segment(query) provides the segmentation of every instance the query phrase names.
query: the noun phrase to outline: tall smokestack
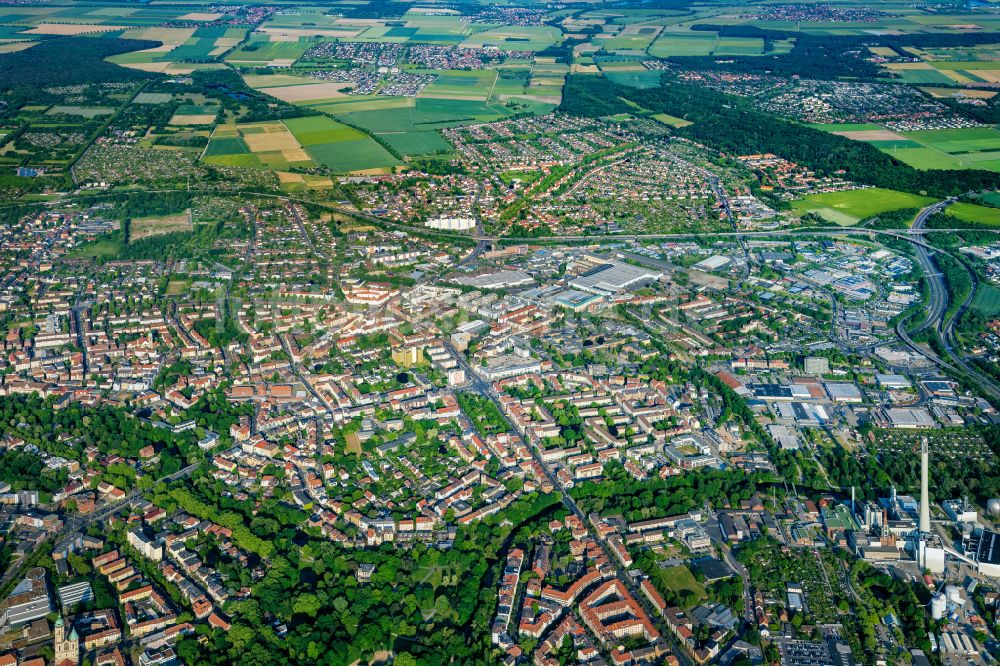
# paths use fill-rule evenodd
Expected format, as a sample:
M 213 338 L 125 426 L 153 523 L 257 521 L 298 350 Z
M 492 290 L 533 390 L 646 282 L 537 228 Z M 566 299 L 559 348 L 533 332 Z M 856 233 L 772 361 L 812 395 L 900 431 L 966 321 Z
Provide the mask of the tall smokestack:
M 922 534 L 930 534 L 929 488 L 928 471 L 929 463 L 928 440 L 925 436 L 921 441 L 921 483 L 919 530 Z

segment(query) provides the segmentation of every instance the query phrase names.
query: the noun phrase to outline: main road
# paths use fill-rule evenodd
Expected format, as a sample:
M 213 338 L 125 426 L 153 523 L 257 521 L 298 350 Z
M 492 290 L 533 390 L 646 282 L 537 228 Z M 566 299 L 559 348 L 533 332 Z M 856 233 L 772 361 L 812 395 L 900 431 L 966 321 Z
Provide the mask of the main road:
M 921 265 L 928 283 L 929 295 L 925 319 L 911 332 L 916 334 L 930 327 L 936 327 L 943 318 L 948 306 L 948 298 L 947 287 L 933 260 L 927 247 L 921 244 L 915 244 L 918 261 Z M 953 202 L 955 198 L 950 198 L 927 207 L 919 212 L 910 229 L 910 235 L 923 233 L 927 220 Z
M 526 447 L 530 452 L 534 461 L 538 465 L 554 488 L 558 490 L 563 505 L 580 520 L 590 535 L 603 551 L 607 560 L 614 568 L 617 576 L 644 610 L 672 648 L 682 666 L 695 666 L 693 661 L 676 639 L 658 610 L 654 608 L 635 581 L 628 573 L 602 538 L 595 533 L 586 516 L 574 500 L 562 487 L 533 444 L 526 441 Z M 471 389 L 493 402 L 510 430 L 523 436 L 507 416 L 491 383 L 480 377 L 470 365 L 463 354 L 457 351 L 450 343 L 445 343 L 466 374 Z
M 127 504 L 141 495 L 142 491 L 137 487 L 131 490 L 122 500 L 104 503 L 101 507 L 86 515 L 75 515 L 66 518 L 62 527 L 55 532 L 48 538 L 35 543 L 32 549 L 23 555 L 18 561 L 16 565 L 12 564 L 0 579 L 0 589 L 17 574 L 21 573 L 23 564 L 40 544 L 49 542 L 56 544 L 72 532 L 79 531 L 96 522 L 103 521 L 124 508 Z M 159 480 L 168 483 L 190 475 L 197 468 L 200 463 L 195 463 L 183 468 L 174 473 Z
M 972 366 L 962 357 L 955 335 L 956 322 L 970 305 L 975 295 L 977 284 L 975 273 L 967 268 L 961 260 L 956 259 L 969 274 L 971 288 L 965 300 L 950 317 L 946 317 L 950 302 L 947 284 L 930 251 L 942 251 L 923 242 L 915 244 L 917 259 L 927 280 L 929 297 L 926 316 L 911 333 L 915 334 L 931 328 L 940 336 L 947 358 L 943 358 L 933 351 L 917 345 L 901 321 L 895 326 L 898 337 L 909 347 L 940 367 L 961 375 L 965 374 L 996 400 L 1000 400 L 1000 388 L 995 381 Z M 911 236 L 924 233 L 927 220 L 953 202 L 955 198 L 950 198 L 922 209 L 915 219 L 910 231 Z

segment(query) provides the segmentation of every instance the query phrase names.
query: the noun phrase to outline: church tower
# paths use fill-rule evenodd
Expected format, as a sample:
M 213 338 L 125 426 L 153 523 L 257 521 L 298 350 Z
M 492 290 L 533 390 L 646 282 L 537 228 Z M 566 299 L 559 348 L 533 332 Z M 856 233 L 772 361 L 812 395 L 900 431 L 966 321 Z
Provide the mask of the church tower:
M 63 619 L 60 615 L 55 624 L 54 631 L 54 664 L 57 666 L 76 666 L 79 662 L 79 638 L 75 628 L 71 627 L 67 636 L 66 631 L 66 627 Z

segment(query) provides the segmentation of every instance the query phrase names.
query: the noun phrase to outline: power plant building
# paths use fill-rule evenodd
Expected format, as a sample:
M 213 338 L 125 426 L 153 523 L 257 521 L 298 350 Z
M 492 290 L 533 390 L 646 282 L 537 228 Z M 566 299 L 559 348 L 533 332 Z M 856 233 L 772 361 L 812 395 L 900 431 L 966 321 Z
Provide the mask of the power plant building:
M 978 567 L 979 572 L 985 575 L 996 577 L 1000 577 L 1000 533 L 984 530 L 981 536 L 975 553 L 975 557 Z

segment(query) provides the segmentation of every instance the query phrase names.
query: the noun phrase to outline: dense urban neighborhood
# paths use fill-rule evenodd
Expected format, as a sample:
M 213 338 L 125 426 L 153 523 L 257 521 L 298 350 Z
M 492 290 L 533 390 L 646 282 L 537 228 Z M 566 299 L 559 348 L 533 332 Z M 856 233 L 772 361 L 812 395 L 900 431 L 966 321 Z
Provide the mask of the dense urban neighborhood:
M 629 0 L 491 4 L 468 0 L 247 3 L 10 0 L 0 13 L 0 666 L 213 666 L 218 665 L 467 666 L 987 666 L 1000 660 L 1000 16 L 991 3 L 790 3 Z

